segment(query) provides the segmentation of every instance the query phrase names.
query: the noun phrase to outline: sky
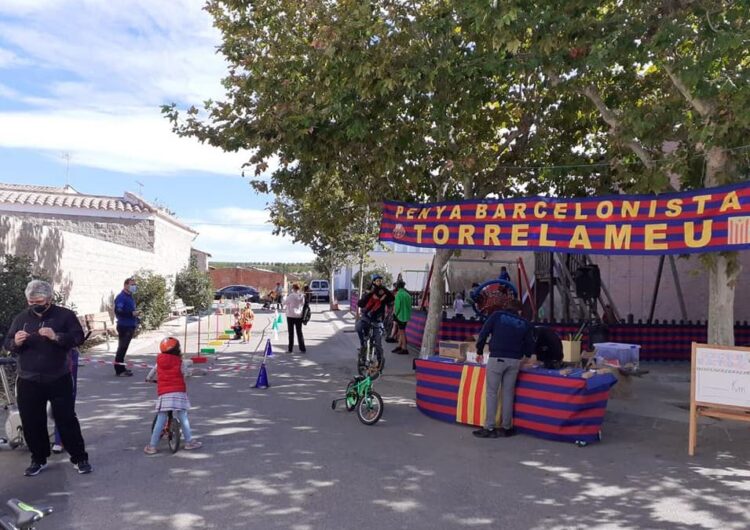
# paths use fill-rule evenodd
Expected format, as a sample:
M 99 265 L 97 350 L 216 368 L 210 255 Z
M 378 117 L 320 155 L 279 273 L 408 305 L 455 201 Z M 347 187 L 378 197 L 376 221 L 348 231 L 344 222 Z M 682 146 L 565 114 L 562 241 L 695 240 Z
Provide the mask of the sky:
M 182 109 L 210 98 L 221 99 L 223 93 L 220 81 L 226 70 L 223 58 L 215 52 L 221 38 L 209 15 L 202 10 L 203 0 L 0 0 L 0 182 L 58 186 L 69 184 L 81 193 L 120 196 L 127 190 L 166 207 L 200 233 L 193 246 L 211 253 L 213 261 L 310 261 L 315 257 L 308 248 L 273 234 L 265 207 L 271 198 L 256 194 L 240 173 L 249 153 L 228 153 L 173 134 L 168 121 L 161 116 L 160 105 L 174 102 Z

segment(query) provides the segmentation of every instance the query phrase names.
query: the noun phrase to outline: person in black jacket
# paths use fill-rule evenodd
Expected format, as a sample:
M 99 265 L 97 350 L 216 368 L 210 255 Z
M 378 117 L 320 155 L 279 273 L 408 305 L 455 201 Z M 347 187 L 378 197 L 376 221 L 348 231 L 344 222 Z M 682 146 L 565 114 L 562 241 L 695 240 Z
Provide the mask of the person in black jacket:
M 27 286 L 25 292 L 29 307 L 15 317 L 7 334 L 4 347 L 18 358 L 17 398 L 25 439 L 31 453 L 31 464 L 25 471 L 25 476 L 35 476 L 45 468 L 50 452 L 49 435 L 47 429 L 47 402 L 51 403 L 54 419 L 65 448 L 70 455 L 70 459 L 80 474 L 91 473 L 92 467 L 89 463 L 79 423 L 74 409 L 73 386 L 69 356 L 70 350 L 84 342 L 84 333 L 74 311 L 52 304 L 53 291 L 49 283 L 34 279 Z
M 355 327 L 360 340 L 360 349 L 359 356 L 361 365 L 363 360 L 361 356 L 365 349 L 365 343 L 366 337 L 372 327 L 373 334 L 373 343 L 378 361 L 382 366 L 383 354 L 382 338 L 383 330 L 383 321 L 387 305 L 393 303 L 394 299 L 394 295 L 386 288 L 382 284 L 383 277 L 375 273 L 372 278 L 372 283 L 369 291 L 358 301 L 358 305 L 362 310 L 362 315 Z

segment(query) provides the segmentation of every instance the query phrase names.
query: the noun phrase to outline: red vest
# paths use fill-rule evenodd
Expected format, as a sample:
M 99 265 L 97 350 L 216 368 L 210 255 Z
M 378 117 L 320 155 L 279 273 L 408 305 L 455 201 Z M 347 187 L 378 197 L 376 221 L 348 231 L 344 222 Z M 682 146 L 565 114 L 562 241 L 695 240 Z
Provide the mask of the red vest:
M 167 393 L 176 392 L 186 392 L 186 385 L 181 371 L 182 359 L 179 355 L 160 353 L 157 357 L 157 391 L 160 396 Z

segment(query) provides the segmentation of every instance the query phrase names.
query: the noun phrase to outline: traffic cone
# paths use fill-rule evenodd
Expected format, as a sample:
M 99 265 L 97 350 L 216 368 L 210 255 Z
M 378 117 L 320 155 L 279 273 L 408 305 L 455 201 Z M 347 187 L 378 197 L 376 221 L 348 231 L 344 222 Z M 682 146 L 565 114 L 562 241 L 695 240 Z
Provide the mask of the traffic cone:
M 260 388 L 264 389 L 269 387 L 268 377 L 265 363 L 264 361 L 261 365 L 259 373 L 254 388 Z
M 270 339 L 267 339 L 266 345 L 265 347 L 264 358 L 269 357 L 273 357 L 272 345 Z

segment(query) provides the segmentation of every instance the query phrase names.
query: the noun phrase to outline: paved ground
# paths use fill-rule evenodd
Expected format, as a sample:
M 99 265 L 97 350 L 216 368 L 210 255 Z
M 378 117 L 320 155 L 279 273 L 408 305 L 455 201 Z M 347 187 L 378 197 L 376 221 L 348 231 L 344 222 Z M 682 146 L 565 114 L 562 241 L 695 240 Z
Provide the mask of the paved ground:
M 196 436 L 206 444 L 200 451 L 146 457 L 142 452 L 153 415 L 154 387 L 142 381 L 146 370 L 136 368 L 136 378 L 114 378 L 111 366 L 92 363 L 81 368 L 78 408 L 95 473 L 79 477 L 63 455 L 52 458 L 50 467 L 35 479 L 21 476 L 30 455 L 22 450 L 0 452 L 0 499 L 13 496 L 37 503 L 51 503 L 57 510 L 41 528 L 343 528 L 493 528 L 553 530 L 575 528 L 745 529 L 750 527 L 750 428 L 729 422 L 709 421 L 702 424 L 697 457 L 687 457 L 688 372 L 685 366 L 651 365 L 651 374 L 632 383 L 631 398 L 611 399 L 602 443 L 584 448 L 522 436 L 497 440 L 474 440 L 470 428 L 434 421 L 415 409 L 411 358 L 389 355 L 386 375 L 375 386 L 387 401 L 383 420 L 372 428 L 359 423 L 354 413 L 330 409 L 330 400 L 340 394 L 353 371 L 355 339 L 350 315 L 325 311 L 321 304 L 306 329 L 308 355 L 280 353 L 269 362 L 270 389 L 254 390 L 256 371 L 217 372 L 191 378 L 188 389 L 194 408 L 189 415 Z M 231 344 L 220 356 L 216 368 L 251 362 L 257 367 L 257 333 L 252 345 Z M 134 342 L 130 359 L 153 363 L 155 334 Z M 195 349 L 196 333 L 191 323 L 189 347 Z M 268 314 L 258 313 L 258 325 L 269 320 Z M 275 351 L 285 351 L 283 336 Z M 111 359 L 111 355 L 96 353 L 94 358 Z M 184 333 L 177 322 L 173 333 Z

